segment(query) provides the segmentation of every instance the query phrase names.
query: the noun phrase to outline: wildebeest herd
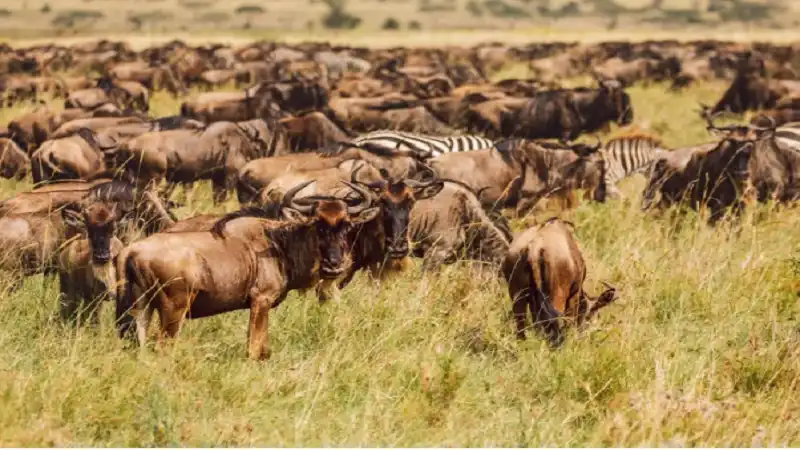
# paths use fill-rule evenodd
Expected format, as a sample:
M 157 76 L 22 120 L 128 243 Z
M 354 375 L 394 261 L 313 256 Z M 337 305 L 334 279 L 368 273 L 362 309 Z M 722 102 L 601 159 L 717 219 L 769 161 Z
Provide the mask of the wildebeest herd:
M 616 182 L 637 172 L 647 177 L 642 209 L 684 204 L 707 212 L 712 225 L 730 213 L 734 220 L 748 201 L 792 203 L 800 194 L 800 125 L 800 82 L 794 80 L 799 57 L 793 46 L 705 41 L 612 42 L 590 45 L 554 43 L 512 47 L 492 43 L 471 48 L 365 49 L 314 43 L 295 45 L 260 42 L 238 48 L 222 45 L 192 47 L 178 40 L 136 52 L 124 43 L 104 40 L 76 46 L 0 47 L 0 90 L 4 107 L 30 105 L 1 131 L 0 176 L 35 181 L 36 187 L 0 202 L 1 269 L 18 285 L 22 277 L 39 273 L 59 275 L 61 316 L 65 321 L 94 322 L 103 300 L 114 301 L 119 334 L 145 343 L 152 314 L 158 310 L 162 337 L 176 336 L 184 320 L 249 308 L 248 355 L 256 359 L 268 357 L 268 314 L 294 290 L 314 290 L 321 301 L 334 297 L 363 269 L 390 290 L 392 273 L 409 269 L 408 258 L 421 258 L 424 272 L 461 260 L 480 261 L 507 279 L 519 337 L 524 337 L 528 315 L 555 347 L 564 340 L 562 321 L 585 322 L 617 297 L 613 286 L 594 298 L 582 289 L 587 270 L 570 223 L 555 218 L 518 233 L 512 232 L 507 216 L 528 214 L 543 199 L 554 198 L 573 208 L 582 190 L 591 201 L 604 202 L 620 197 Z M 576 142 L 578 136 L 635 122 L 627 86 L 658 81 L 672 91 L 710 79 L 727 79 L 730 85 L 717 104 L 693 111 L 714 137 L 690 147 L 667 149 L 658 136 L 634 128 L 604 142 Z M 172 192 L 210 179 L 217 204 L 234 192 L 242 208 L 226 215 L 203 214 L 177 221 Z M 184 100 L 177 116 L 150 117 L 150 95 L 158 89 Z M 534 78 L 494 80 L 499 70 L 511 63 L 528 64 Z M 719 114 L 761 111 L 750 123 L 720 126 Z M 590 87 L 563 88 L 558 81 L 589 75 Z M 64 108 L 54 108 L 44 99 L 63 98 Z M 237 92 L 219 91 L 233 84 Z

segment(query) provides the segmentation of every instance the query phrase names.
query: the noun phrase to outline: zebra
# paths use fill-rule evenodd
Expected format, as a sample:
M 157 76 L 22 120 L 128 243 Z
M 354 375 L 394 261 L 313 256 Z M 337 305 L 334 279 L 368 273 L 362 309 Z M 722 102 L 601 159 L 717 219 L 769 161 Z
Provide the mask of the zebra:
M 636 134 L 613 138 L 607 142 L 601 150 L 601 154 L 605 165 L 605 174 L 604 179 L 606 186 L 606 195 L 611 198 L 617 198 L 622 195 L 616 185 L 619 181 L 635 173 L 643 173 L 659 153 L 665 151 L 661 139 L 655 136 L 644 134 Z
M 451 136 L 446 137 L 426 135 L 400 131 L 380 130 L 354 138 L 353 143 L 357 145 L 367 144 L 389 150 L 405 150 L 410 151 L 421 159 L 427 159 L 439 156 L 446 153 L 480 150 L 494 147 L 494 142 L 489 139 L 471 135 Z

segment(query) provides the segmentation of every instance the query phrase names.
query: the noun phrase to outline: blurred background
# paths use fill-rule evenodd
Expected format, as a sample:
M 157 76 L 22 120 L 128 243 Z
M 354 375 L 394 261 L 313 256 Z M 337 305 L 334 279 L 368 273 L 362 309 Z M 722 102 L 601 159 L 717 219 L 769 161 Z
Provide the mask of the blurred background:
M 319 34 L 352 30 L 351 34 L 383 31 L 387 33 L 423 30 L 427 32 L 458 31 L 546 32 L 665 30 L 677 37 L 676 31 L 691 32 L 700 36 L 704 33 L 725 31 L 736 32 L 758 30 L 777 32 L 788 31 L 800 25 L 800 2 L 792 0 L 268 0 L 1 0 L 0 5 L 0 38 L 10 39 L 113 34 L 171 34 L 204 32 L 210 34 L 249 37 L 268 37 L 272 34 L 314 33 Z

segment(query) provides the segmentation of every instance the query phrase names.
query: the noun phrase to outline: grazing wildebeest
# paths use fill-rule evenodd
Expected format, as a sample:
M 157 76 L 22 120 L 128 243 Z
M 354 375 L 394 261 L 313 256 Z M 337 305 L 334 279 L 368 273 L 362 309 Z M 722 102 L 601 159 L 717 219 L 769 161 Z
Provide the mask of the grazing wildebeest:
M 117 303 L 117 317 L 120 334 L 124 336 L 135 326 L 140 344 L 145 342 L 152 313 L 157 309 L 159 313 L 162 337 L 171 337 L 177 334 L 185 318 L 199 318 L 241 309 L 251 309 L 248 336 L 248 356 L 253 359 L 263 359 L 269 356 L 268 329 L 269 311 L 284 300 L 290 290 L 315 288 L 321 280 L 331 282 L 341 276 L 350 262 L 346 238 L 353 226 L 374 219 L 379 212 L 377 207 L 370 207 L 370 198 L 363 195 L 347 202 L 333 197 L 294 199 L 295 193 L 306 186 L 300 185 L 285 195 L 279 211 L 288 221 L 278 221 L 248 216 L 261 215 L 253 208 L 225 216 L 217 222 L 210 232 L 162 233 L 137 242 L 125 248 L 118 258 L 117 271 L 121 279 Z
M 586 265 L 569 223 L 556 219 L 551 219 L 546 222 L 528 229 L 514 239 L 503 262 L 502 271 L 507 282 L 510 296 L 512 300 L 518 338 L 525 339 L 526 318 L 529 310 L 534 325 L 545 333 L 551 345 L 555 348 L 563 343 L 564 335 L 559 321 L 563 317 L 575 320 L 579 326 L 589 320 L 601 309 L 615 300 L 616 290 L 610 287 L 597 298 L 590 297 L 582 288 L 586 277 Z

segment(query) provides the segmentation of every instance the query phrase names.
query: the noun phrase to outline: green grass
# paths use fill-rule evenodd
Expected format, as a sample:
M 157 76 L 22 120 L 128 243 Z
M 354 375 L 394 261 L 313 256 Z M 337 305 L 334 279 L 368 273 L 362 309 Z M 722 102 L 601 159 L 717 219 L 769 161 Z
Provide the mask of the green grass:
M 0 296 L 0 446 L 61 446 L 211 446 L 612 446 L 800 446 L 800 332 L 797 276 L 800 215 L 794 210 L 771 210 L 763 206 L 747 211 L 739 227 L 708 228 L 694 212 L 676 219 L 643 214 L 638 207 L 643 178 L 623 182 L 624 200 L 603 205 L 584 203 L 570 213 L 588 265 L 587 290 L 596 294 L 605 280 L 619 287 L 620 301 L 606 309 L 582 335 L 572 331 L 563 349 L 553 353 L 539 338 L 517 343 L 507 318 L 511 304 L 502 280 L 474 274 L 464 265 L 449 266 L 439 276 L 423 275 L 416 269 L 379 289 L 360 275 L 336 303 L 319 306 L 314 297 L 294 294 L 271 315 L 272 358 L 263 364 L 245 359 L 246 311 L 189 322 L 173 345 L 140 351 L 125 345 L 114 336 L 110 306 L 105 309 L 100 329 L 64 327 L 55 319 L 57 284 L 40 276 L 28 278 L 20 290 Z M 703 85 L 676 96 L 659 85 L 631 88 L 638 123 L 648 122 L 672 147 L 709 140 L 695 110 L 697 100 L 713 101 L 725 86 Z M 180 215 L 212 210 L 208 185 L 201 185 Z M 158 93 L 153 110 L 159 114 L 175 113 L 178 103 Z M 23 186 L 4 181 L 0 186 L 4 198 Z M 233 200 L 216 210 L 235 209 Z

